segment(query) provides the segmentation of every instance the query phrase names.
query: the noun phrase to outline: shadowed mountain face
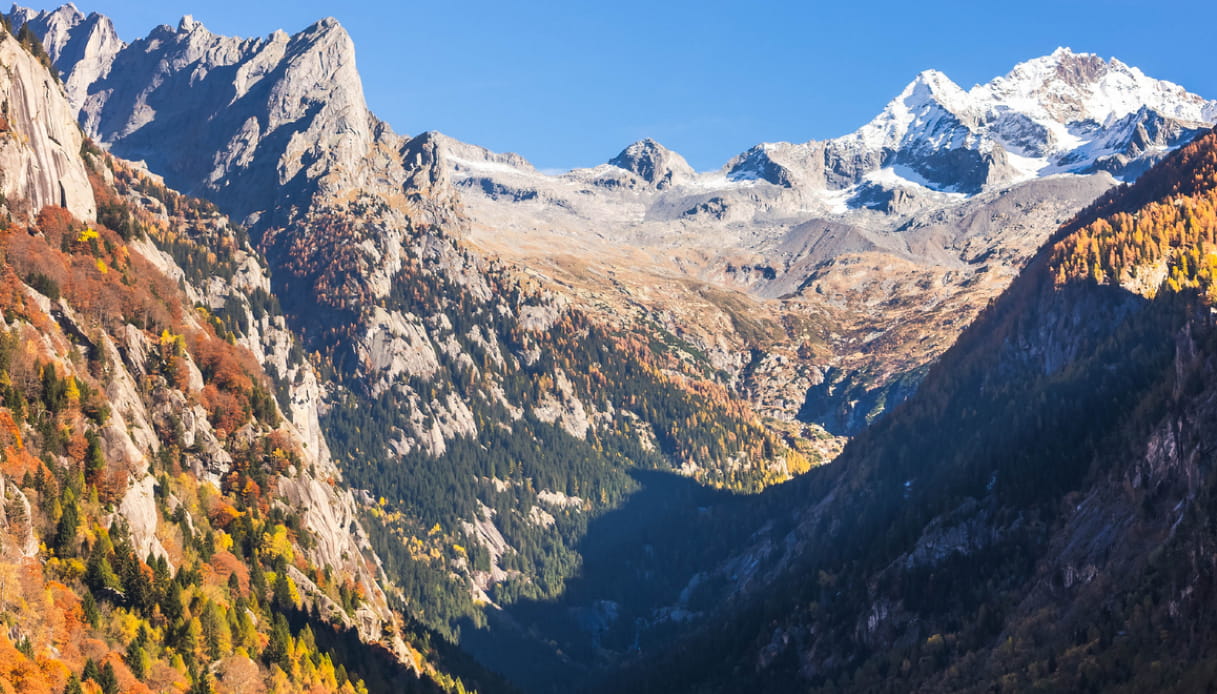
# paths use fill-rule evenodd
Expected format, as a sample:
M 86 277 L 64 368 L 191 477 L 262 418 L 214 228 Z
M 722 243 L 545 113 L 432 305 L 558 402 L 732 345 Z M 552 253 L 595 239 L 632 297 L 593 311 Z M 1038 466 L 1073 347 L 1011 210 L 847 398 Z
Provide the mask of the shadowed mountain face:
M 752 569 L 744 589 L 715 596 L 733 616 L 714 620 L 659 656 L 642 656 L 630 677 L 612 678 L 604 691 L 888 691 L 987 691 L 995 681 L 1017 690 L 1192 691 L 1212 685 L 1214 631 L 1202 608 L 1215 590 L 1209 572 L 1193 568 L 1216 542 L 1208 501 L 1214 493 L 1211 454 L 1217 333 L 1212 317 L 1213 273 L 1208 257 L 1217 258 L 1217 133 L 1209 133 L 1149 171 L 1135 185 L 1108 193 L 1061 231 L 930 371 L 917 393 L 849 444 L 836 462 L 730 510 L 712 504 L 705 512 L 709 527 L 686 530 L 710 543 L 717 529 L 742 524 L 756 529 L 747 550 L 693 574 L 690 587 Z
M 952 573 L 976 553 L 976 574 L 1014 604 L 1028 597 L 1013 586 L 1039 579 L 1040 548 L 1068 517 L 1057 508 L 1063 496 L 1096 481 L 1087 466 L 1119 425 L 1107 420 L 1130 401 L 1150 403 L 1151 385 L 1168 373 L 1170 344 L 1185 324 L 1199 326 L 1183 300 L 1056 280 L 1059 267 L 1031 271 L 984 317 L 990 338 L 972 332 L 939 367 L 933 365 L 990 300 L 1000 295 L 1049 235 L 1121 180 L 1128 181 L 1200 133 L 1217 115 L 1214 104 L 1113 60 L 1059 50 L 966 92 L 938 72 L 922 73 L 871 122 L 844 138 L 817 142 L 759 144 L 715 172 L 696 172 L 677 154 L 649 139 L 630 145 L 607 164 L 549 177 L 517 155 L 495 153 L 433 133 L 399 137 L 367 111 L 349 38 L 333 19 L 261 39 L 219 37 L 189 17 L 124 46 L 102 15 L 84 16 L 73 7 L 8 15 L 42 36 L 85 130 L 117 155 L 142 162 L 172 185 L 213 198 L 224 211 L 245 222 L 269 269 L 267 287 L 283 306 L 282 328 L 296 337 L 300 352 L 277 346 L 271 354 L 321 382 L 311 384 L 323 437 L 349 485 L 359 491 L 362 519 L 391 579 L 393 603 L 539 688 L 554 686 L 568 675 L 593 681 L 626 660 L 668 656 L 684 682 L 664 681 L 660 669 L 639 676 L 645 682 L 742 688 L 748 672 L 777 688 L 855 676 L 870 664 L 900 673 L 931 657 L 916 649 L 958 619 L 982 625 L 966 639 L 994 639 L 1003 618 L 942 611 L 936 595 L 972 589 L 974 573 Z M 701 652 L 724 654 L 725 671 L 702 668 L 694 650 L 664 650 L 674 636 L 720 620 L 720 609 L 741 608 L 725 642 L 708 635 Z M 836 434 L 862 434 L 841 463 L 753 500 L 709 492 L 702 485 L 754 492 L 832 457 L 841 445 L 816 425 Z M 896 643 L 911 663 L 871 660 L 872 651 Z M 1166 269 L 1153 265 L 1120 287 L 1144 287 Z M 984 651 L 956 633 L 950 658 Z M 509 634 L 525 660 L 495 650 Z M 534 662 L 556 663 L 545 677 L 524 672 Z M 1137 359 L 1108 371 L 1127 352 Z M 753 604 L 772 588 L 772 604 Z

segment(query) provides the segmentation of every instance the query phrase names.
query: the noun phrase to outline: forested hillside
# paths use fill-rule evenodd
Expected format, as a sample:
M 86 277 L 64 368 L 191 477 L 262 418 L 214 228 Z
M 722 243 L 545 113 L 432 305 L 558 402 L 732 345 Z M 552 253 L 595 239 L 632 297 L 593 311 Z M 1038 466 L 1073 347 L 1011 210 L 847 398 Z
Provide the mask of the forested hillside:
M 554 598 L 583 570 L 581 544 L 588 526 L 641 488 L 632 472 L 667 469 L 712 487 L 748 493 L 805 471 L 821 459 L 796 436 L 780 435 L 729 393 L 706 359 L 689 360 L 670 333 L 600 323 L 526 269 L 479 254 L 468 244 L 466 218 L 442 168 L 436 135 L 402 138 L 372 116 L 364 103 L 349 35 L 333 20 L 322 20 L 294 37 L 279 33 L 252 42 L 214 35 L 191 18 L 128 45 L 117 41 L 107 20 L 66 7 L 50 14 L 16 9 L 10 16 L 45 33 L 57 59 L 80 55 L 57 52 L 70 41 L 91 42 L 110 66 L 94 75 L 97 98 L 86 98 L 80 75 L 65 78 L 81 109 L 89 103 L 113 114 L 95 121 L 78 111 L 87 129 L 110 125 L 126 109 L 153 108 L 158 115 L 109 149 L 144 161 L 178 185 L 209 195 L 222 210 L 248 222 L 249 250 L 237 229 L 232 242 L 245 256 L 230 264 L 224 259 L 225 235 L 195 229 L 202 255 L 183 243 L 183 233 L 151 233 L 181 267 L 180 279 L 219 336 L 250 350 L 269 378 L 249 385 L 262 403 L 270 393 L 298 429 L 307 450 L 324 459 L 315 476 L 342 491 L 343 513 L 305 518 L 336 533 L 359 523 L 384 564 L 384 601 L 452 639 L 511 603 Z M 221 413 L 215 426 L 238 426 L 236 404 L 219 387 L 206 393 Z M 277 495 L 307 508 L 315 488 L 288 486 Z M 206 135 L 186 148 L 166 147 L 185 131 Z M 247 81 L 231 79 L 239 64 L 249 66 Z M 118 84 L 147 77 L 148 82 L 129 91 Z M 360 631 L 375 640 L 375 623 Z
M 383 571 L 355 516 L 354 502 L 316 435 L 315 378 L 291 353 L 292 340 L 269 289 L 262 261 L 245 236 L 209 203 L 177 194 L 147 174 L 108 156 L 79 135 L 36 41 L 26 33 L 21 41 L 0 30 L 0 59 L 8 66 L 0 144 L 5 196 L 0 206 L 0 496 L 0 692 L 42 692 L 459 691 L 465 685 L 450 674 L 446 647 L 392 612 L 382 591 Z M 471 687 L 479 677 L 491 689 L 498 682 L 459 657 L 452 661 Z M 10 165 L 22 156 L 56 162 L 33 176 Z M 42 191 L 57 189 L 64 206 L 38 204 Z
M 703 379 L 648 336 L 606 329 L 511 267 L 477 258 L 439 228 L 419 223 L 384 206 L 368 204 L 312 215 L 298 226 L 269 231 L 261 243 L 278 268 L 276 295 L 285 298 L 284 310 L 331 387 L 322 427 L 350 482 L 374 500 L 367 513 L 374 544 L 403 593 L 405 608 L 454 638 L 458 619 L 484 625 L 483 607 L 558 596 L 582 567 L 577 545 L 591 520 L 618 505 L 638 487 L 630 470 L 675 470 L 709 485 L 750 492 L 807 470 L 815 459 L 780 440 L 719 384 Z M 369 275 L 351 270 L 379 260 L 358 256 L 370 245 L 382 250 L 399 265 L 381 297 Z M 386 217 L 394 218 L 394 232 L 385 240 Z

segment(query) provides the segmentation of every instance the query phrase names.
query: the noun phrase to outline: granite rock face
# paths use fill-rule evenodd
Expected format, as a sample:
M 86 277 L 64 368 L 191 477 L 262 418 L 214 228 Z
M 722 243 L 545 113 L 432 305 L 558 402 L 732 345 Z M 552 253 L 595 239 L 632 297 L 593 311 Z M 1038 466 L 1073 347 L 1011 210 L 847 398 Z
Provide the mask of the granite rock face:
M 54 65 L 72 65 L 72 70 L 64 76 L 64 88 L 72 108 L 79 111 L 84 104 L 91 86 L 108 73 L 115 57 L 126 45 L 119 37 L 110 19 L 98 13 L 83 14 L 71 2 L 53 11 L 39 12 L 15 5 L 8 18 L 15 31 L 26 24 L 40 37 Z
M 23 203 L 16 209 L 30 219 L 46 205 L 58 205 L 66 208 L 80 219 L 90 220 L 96 217 L 96 205 L 84 162 L 80 156 L 82 137 L 74 122 L 73 112 L 54 76 L 6 32 L 0 32 L 0 63 L 5 69 L 0 72 L 0 100 L 4 104 L 3 119 L 4 128 L 0 135 L 0 191 L 5 197 Z
M 258 40 L 218 36 L 188 15 L 175 28 L 164 25 L 126 46 L 119 42 L 108 19 L 94 14 L 84 18 L 71 5 L 53 11 L 37 13 L 17 7 L 8 17 L 16 25 L 27 22 L 45 37 L 49 53 L 62 74 L 84 130 L 120 157 L 144 162 L 175 188 L 214 199 L 239 218 L 257 221 L 276 204 L 306 206 L 313 195 L 366 185 L 371 172 L 365 164 L 382 132 L 366 107 L 349 34 L 333 19 L 324 19 L 292 37 L 280 31 Z

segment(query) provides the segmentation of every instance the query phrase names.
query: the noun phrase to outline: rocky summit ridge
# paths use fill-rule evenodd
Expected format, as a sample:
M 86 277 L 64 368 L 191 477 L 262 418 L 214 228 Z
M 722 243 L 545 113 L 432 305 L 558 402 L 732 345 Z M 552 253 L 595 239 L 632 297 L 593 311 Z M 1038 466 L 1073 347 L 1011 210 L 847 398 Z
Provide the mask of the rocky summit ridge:
M 15 7 L 7 17 L 16 28 L 28 22 L 41 36 L 54 65 L 59 69 L 85 132 L 130 160 L 143 161 L 177 187 L 225 201 L 226 207 L 243 218 L 258 219 L 266 210 L 266 201 L 277 201 L 289 191 L 295 204 L 313 194 L 369 185 L 370 170 L 364 161 L 372 155 L 383 128 L 368 112 L 356 66 L 353 43 L 344 29 L 332 18 L 322 19 L 292 37 L 280 30 L 258 40 L 217 36 L 191 16 L 184 16 L 176 27 L 159 25 L 146 37 L 127 44 L 118 40 L 111 21 L 100 14 L 85 16 L 70 4 L 48 13 Z
M 695 172 L 680 155 L 664 147 L 652 139 L 646 138 L 630 145 L 610 161 L 609 164 L 633 173 L 660 189 L 691 179 Z

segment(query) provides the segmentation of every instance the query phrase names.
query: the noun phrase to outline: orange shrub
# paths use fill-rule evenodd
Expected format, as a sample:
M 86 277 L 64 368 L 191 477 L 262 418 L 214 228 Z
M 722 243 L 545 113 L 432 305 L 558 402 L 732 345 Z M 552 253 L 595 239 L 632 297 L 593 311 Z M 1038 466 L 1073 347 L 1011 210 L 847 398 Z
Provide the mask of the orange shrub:
M 38 666 L 17 649 L 4 633 L 0 633 L 0 681 L 6 684 L 11 691 L 23 694 L 53 694 L 50 684 Z
M 62 241 L 79 222 L 67 209 L 53 205 L 48 205 L 39 212 L 36 219 L 38 227 L 46 237 L 48 244 L 55 248 L 59 247 Z

